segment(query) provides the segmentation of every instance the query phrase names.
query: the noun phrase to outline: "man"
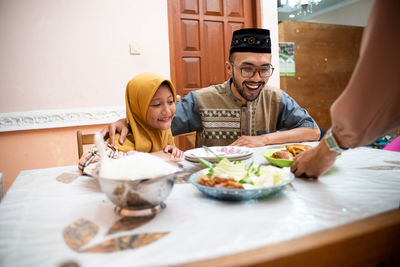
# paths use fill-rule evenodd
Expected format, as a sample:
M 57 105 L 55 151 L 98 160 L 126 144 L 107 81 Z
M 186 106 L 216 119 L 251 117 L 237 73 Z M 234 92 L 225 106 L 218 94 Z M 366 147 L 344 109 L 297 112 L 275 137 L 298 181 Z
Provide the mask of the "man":
M 270 144 L 293 142 L 315 141 L 319 139 L 320 133 L 319 127 L 306 111 L 299 106 L 293 99 L 280 89 L 268 86 L 267 83 L 274 69 L 271 63 L 271 46 L 269 30 L 263 29 L 250 29 L 237 30 L 233 34 L 229 60 L 226 64 L 227 71 L 232 76 L 229 80 L 222 84 L 212 86 L 191 92 L 177 103 L 175 116 L 171 126 L 173 135 L 197 131 L 196 145 L 219 146 L 232 145 L 252 147 L 264 146 Z M 105 127 L 102 131 L 104 137 L 109 135 L 112 142 L 116 130 L 121 133 L 119 143 L 123 142 L 128 130 L 125 120 L 120 120 Z

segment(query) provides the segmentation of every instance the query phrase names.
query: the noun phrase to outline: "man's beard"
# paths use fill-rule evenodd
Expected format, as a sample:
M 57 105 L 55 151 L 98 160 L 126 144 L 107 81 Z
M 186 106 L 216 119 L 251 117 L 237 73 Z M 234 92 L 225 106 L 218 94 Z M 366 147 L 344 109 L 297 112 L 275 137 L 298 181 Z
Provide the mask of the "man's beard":
M 240 95 L 242 97 L 247 101 L 255 101 L 253 100 L 257 99 L 261 92 L 263 87 L 265 86 L 265 82 L 258 82 L 261 86 L 261 88 L 255 97 L 251 99 L 248 98 L 250 97 L 245 96 L 244 91 L 244 87 L 247 82 L 245 80 L 240 87 L 239 85 L 235 78 L 234 72 L 232 69 L 232 80 L 235 87 L 237 91 Z

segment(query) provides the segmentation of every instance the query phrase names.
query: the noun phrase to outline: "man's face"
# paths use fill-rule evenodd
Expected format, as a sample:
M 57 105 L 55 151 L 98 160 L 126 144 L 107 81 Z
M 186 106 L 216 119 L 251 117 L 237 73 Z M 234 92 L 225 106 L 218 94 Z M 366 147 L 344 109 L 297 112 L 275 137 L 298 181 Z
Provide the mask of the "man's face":
M 268 68 L 271 64 L 271 54 L 264 53 L 242 52 L 235 52 L 233 55 L 233 65 L 229 63 L 226 65 L 229 73 L 231 74 L 233 82 L 233 90 L 236 90 L 244 99 L 248 101 L 252 101 L 256 99 L 260 93 L 263 87 L 265 86 L 269 79 L 269 77 L 261 78 L 258 71 L 255 72 L 254 76 L 247 78 L 242 77 L 241 71 L 239 68 L 247 67 L 252 68 Z

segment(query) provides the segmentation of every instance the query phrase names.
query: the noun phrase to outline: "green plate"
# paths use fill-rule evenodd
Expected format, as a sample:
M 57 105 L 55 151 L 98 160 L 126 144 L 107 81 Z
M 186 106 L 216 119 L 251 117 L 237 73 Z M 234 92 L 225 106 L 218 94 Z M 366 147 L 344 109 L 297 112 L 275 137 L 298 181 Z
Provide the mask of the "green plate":
M 273 153 L 285 149 L 269 149 L 266 151 L 261 153 L 265 158 L 267 160 L 273 164 L 274 165 L 281 167 L 288 167 L 295 161 L 293 160 L 280 159 L 272 158 L 271 156 Z

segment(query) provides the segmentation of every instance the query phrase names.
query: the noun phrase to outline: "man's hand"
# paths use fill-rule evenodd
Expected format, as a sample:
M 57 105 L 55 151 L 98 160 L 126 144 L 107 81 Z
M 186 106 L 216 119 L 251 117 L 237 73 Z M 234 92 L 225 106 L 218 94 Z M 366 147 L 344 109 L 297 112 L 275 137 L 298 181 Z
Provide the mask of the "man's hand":
M 121 119 L 117 121 L 105 126 L 101 131 L 102 136 L 105 140 L 109 137 L 109 142 L 113 147 L 114 145 L 115 137 L 115 133 L 119 133 L 120 134 L 119 143 L 122 145 L 129 131 L 129 127 L 125 119 Z
M 317 178 L 329 170 L 334 163 L 338 154 L 334 151 L 330 151 L 326 145 L 324 140 L 320 140 L 322 141 L 315 147 L 311 149 L 305 151 L 295 156 L 294 161 L 291 166 L 291 170 L 297 177 L 301 177 L 301 176 Z
M 238 146 L 255 147 L 259 147 L 264 146 L 266 145 L 265 136 L 266 135 L 262 135 L 258 136 L 242 136 L 230 145 L 234 146 Z

